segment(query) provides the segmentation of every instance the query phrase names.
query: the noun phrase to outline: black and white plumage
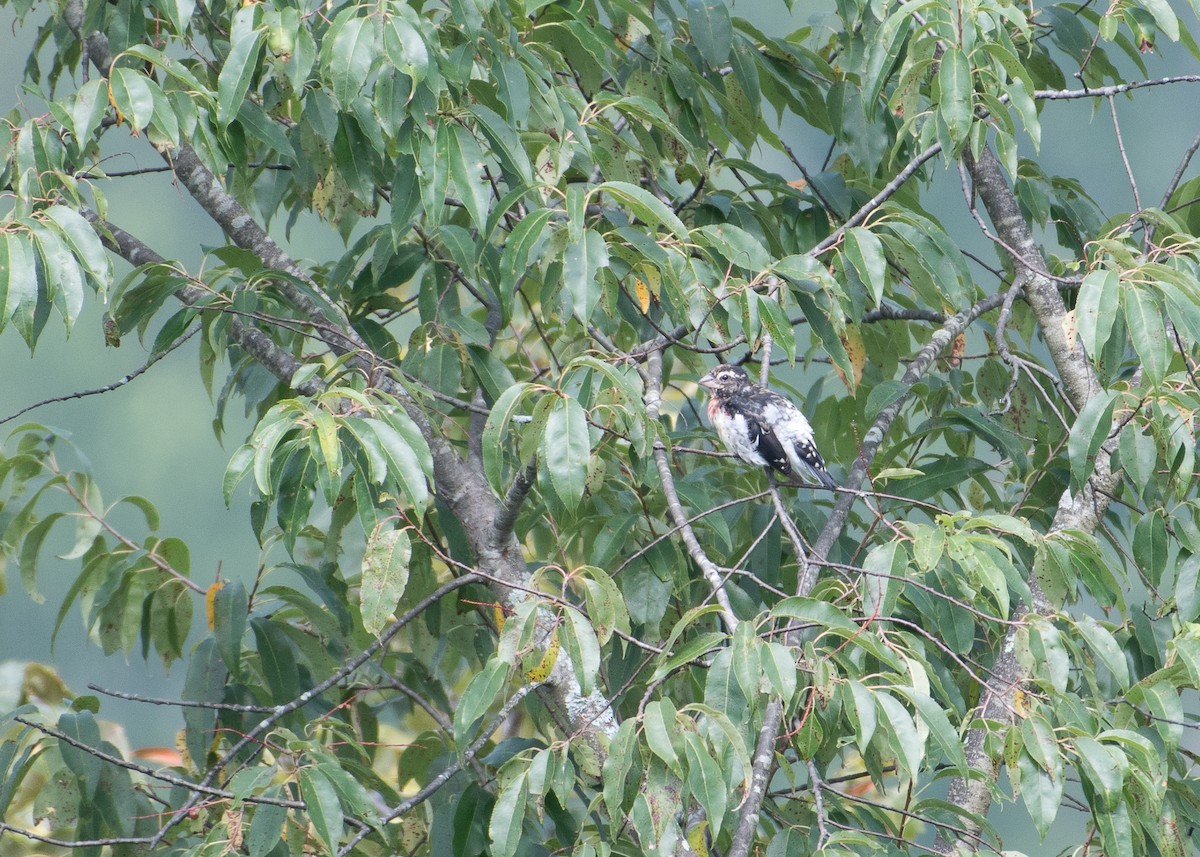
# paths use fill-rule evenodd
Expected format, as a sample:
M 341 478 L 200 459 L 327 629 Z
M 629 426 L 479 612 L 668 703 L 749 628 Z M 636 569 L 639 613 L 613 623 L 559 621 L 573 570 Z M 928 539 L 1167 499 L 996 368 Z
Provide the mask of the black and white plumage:
M 814 443 L 813 431 L 808 421 L 795 404 L 785 397 L 767 388 L 751 382 L 744 368 L 723 363 L 701 378 L 699 383 L 712 392 L 707 410 L 710 420 L 724 446 L 740 460 L 792 478 L 804 474 L 814 478 L 827 488 L 837 487 Z

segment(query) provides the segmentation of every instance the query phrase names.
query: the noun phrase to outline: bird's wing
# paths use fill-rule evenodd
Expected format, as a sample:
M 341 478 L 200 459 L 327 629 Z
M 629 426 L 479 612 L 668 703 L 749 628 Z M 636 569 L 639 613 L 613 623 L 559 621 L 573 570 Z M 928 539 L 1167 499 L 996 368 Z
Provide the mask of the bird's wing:
M 781 414 L 787 413 L 787 409 L 796 410 L 790 401 L 771 391 L 758 387 L 730 397 L 728 405 L 731 411 L 740 415 L 745 419 L 750 444 L 766 461 L 771 467 L 785 475 L 792 475 L 793 471 L 790 458 L 781 439 L 775 429 Z

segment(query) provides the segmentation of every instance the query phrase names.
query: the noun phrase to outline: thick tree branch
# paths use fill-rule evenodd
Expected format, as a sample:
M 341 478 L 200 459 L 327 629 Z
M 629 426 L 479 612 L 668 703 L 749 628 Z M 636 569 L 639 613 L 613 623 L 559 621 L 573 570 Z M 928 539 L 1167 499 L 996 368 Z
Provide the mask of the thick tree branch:
M 426 414 L 362 341 L 339 308 L 320 289 L 303 268 L 291 259 L 208 169 L 191 146 L 184 142 L 177 148 L 164 147 L 158 151 L 187 190 L 234 243 L 254 253 L 266 266 L 306 283 L 313 294 L 321 296 L 320 304 L 292 280 L 280 278 L 275 285 L 316 331 L 319 339 L 337 354 L 351 354 L 351 365 L 365 372 L 379 388 L 399 401 L 424 435 L 433 459 L 435 490 L 462 525 L 481 568 L 496 578 L 515 583 L 528 582 L 528 571 L 521 546 L 511 535 L 502 546 L 492 545 L 490 536 L 500 507 L 479 466 L 471 467 L 430 423 Z M 607 700 L 596 691 L 583 696 L 569 659 L 559 658 L 547 687 L 556 709 L 566 714 L 574 731 L 582 733 L 600 755 L 603 747 L 594 736 L 617 728 Z M 230 336 L 286 384 L 299 367 L 299 361 L 277 348 L 265 333 L 244 324 Z M 63 16 L 68 25 L 86 46 L 86 53 L 101 74 L 107 74 L 112 61 L 107 39 L 100 33 L 84 34 L 82 0 L 68 0 Z M 504 589 L 496 594 L 506 599 L 513 597 L 513 590 Z
M 967 150 L 962 158 L 998 235 L 1013 249 L 1012 261 L 1043 338 L 1058 371 L 1067 398 L 1078 412 L 1102 387 L 1067 318 L 1067 311 L 1056 285 L 1024 260 L 1035 259 L 1045 267 L 1031 230 L 992 150 L 986 147 L 976 162 Z M 1119 484 L 1120 473 L 1110 470 L 1112 440 L 1098 450 L 1090 477 L 1078 492 L 1063 492 L 1050 532 L 1071 529 L 1094 532 L 1104 515 Z M 981 702 L 978 716 L 991 723 L 990 732 L 995 743 L 996 731 L 1011 728 L 1016 694 L 1028 676 L 1017 656 L 1017 626 L 1009 626 L 992 670 L 996 682 Z M 965 742 L 966 759 L 976 775 L 969 778 L 957 777 L 950 784 L 947 799 L 981 819 L 989 812 L 999 762 L 986 751 L 988 732 L 978 727 L 969 732 Z M 944 854 L 978 851 L 980 825 L 965 821 L 965 832 L 951 836 L 941 830 L 934 849 Z M 1052 606 L 1035 579 L 1029 579 L 1032 602 L 1020 608 L 1018 618 L 1027 619 L 1051 612 Z

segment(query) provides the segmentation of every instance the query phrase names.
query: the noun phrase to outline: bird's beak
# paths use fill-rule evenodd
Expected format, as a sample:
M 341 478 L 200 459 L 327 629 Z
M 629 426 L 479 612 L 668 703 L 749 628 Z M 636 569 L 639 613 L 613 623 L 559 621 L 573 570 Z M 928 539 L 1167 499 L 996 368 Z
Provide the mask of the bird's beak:
M 699 385 L 709 389 L 715 388 L 716 382 L 713 373 L 710 372 L 698 380 Z

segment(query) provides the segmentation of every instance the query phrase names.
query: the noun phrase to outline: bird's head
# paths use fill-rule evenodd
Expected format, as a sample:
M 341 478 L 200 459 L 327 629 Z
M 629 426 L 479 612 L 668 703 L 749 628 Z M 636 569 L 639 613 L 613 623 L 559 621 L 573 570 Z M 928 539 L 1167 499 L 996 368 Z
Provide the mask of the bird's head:
M 739 366 L 728 364 L 723 364 L 716 367 L 700 379 L 698 383 L 710 390 L 717 396 L 729 396 L 749 386 L 750 382 L 744 369 Z

